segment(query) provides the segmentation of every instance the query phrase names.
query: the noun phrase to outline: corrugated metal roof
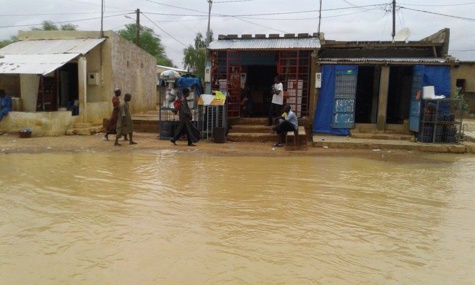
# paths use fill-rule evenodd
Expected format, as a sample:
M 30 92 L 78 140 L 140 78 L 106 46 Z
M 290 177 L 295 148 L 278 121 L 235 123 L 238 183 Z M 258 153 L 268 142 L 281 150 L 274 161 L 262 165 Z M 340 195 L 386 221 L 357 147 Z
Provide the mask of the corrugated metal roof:
M 32 54 L 58 54 L 71 53 L 84 54 L 88 52 L 93 48 L 105 40 L 106 39 L 66 39 L 62 40 L 41 40 L 21 41 L 15 42 L 1 49 L 0 50 L 0 55 L 9 55 Z
M 72 39 L 70 40 L 45 40 L 23 41 L 16 42 L 0 49 L 0 74 L 40 74 L 45 75 L 53 71 L 67 63 L 78 56 L 86 53 L 106 39 Z
M 299 49 L 315 49 L 320 48 L 320 42 L 318 38 L 262 38 L 264 39 L 256 38 L 236 38 L 234 39 L 222 39 L 215 41 L 211 42 L 208 48 L 210 50 L 260 50 L 266 49 L 267 50 Z
M 318 61 L 321 62 L 384 62 L 405 63 L 403 62 L 412 63 L 443 63 L 447 62 L 447 60 L 443 58 L 319 58 Z
M 70 53 L 66 54 L 44 54 L 28 55 L 24 54 L 20 55 L 5 55 L 4 58 L 0 58 L 0 74 L 40 74 L 45 75 L 51 72 L 64 65 L 79 55 L 80 54 L 74 53 Z

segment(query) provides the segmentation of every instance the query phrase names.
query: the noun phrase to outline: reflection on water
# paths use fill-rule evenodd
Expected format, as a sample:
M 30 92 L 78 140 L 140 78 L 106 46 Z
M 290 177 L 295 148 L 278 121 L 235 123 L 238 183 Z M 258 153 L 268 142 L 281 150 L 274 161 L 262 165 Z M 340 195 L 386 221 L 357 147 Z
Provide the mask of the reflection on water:
M 468 284 L 475 280 L 475 231 L 475 196 L 473 189 L 475 157 L 464 156 L 427 163 L 396 163 L 355 158 L 329 157 L 229 157 L 191 156 L 170 152 L 158 153 L 1 155 L 0 182 L 0 284 L 412 284 Z

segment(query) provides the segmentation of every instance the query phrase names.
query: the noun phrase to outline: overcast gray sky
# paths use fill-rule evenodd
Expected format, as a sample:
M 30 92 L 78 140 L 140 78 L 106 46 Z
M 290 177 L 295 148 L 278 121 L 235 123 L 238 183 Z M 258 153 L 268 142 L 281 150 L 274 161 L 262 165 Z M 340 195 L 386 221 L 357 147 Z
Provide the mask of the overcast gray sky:
M 126 24 L 135 22 L 135 9 L 141 9 L 141 24 L 153 29 L 159 35 L 166 50 L 166 54 L 178 67 L 182 68 L 183 49 L 192 44 L 197 33 L 206 34 L 208 19 L 209 0 L 104 0 L 104 30 L 121 30 Z M 258 34 L 313 33 L 318 31 L 320 0 L 212 0 L 211 27 L 216 39 L 218 34 Z M 396 32 L 404 28 L 409 28 L 411 32 L 408 40 L 413 41 L 419 40 L 444 28 L 451 28 L 450 54 L 462 60 L 475 61 L 475 1 L 463 0 L 398 0 L 397 4 L 396 19 Z M 0 0 L 0 40 L 8 39 L 17 34 L 18 30 L 29 30 L 33 27 L 40 27 L 43 20 L 52 21 L 58 25 L 70 23 L 76 25 L 78 30 L 100 30 L 101 22 L 101 0 Z M 326 39 L 360 41 L 390 41 L 392 30 L 391 0 L 322 0 L 322 8 L 320 29 L 325 35 Z

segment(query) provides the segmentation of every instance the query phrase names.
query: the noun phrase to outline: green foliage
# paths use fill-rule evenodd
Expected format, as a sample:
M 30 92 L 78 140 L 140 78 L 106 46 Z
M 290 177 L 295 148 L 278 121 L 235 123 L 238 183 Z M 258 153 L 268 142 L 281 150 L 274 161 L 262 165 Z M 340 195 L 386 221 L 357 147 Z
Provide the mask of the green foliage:
M 59 29 L 57 25 L 50 21 L 43 21 L 42 23 L 42 27 L 40 28 L 32 28 L 33 31 L 49 31 L 66 30 L 75 31 L 77 26 L 72 24 L 67 24 L 61 25 L 61 27 Z
M 18 41 L 18 38 L 16 36 L 12 36 L 11 38 L 10 36 L 10 40 L 4 40 L 0 41 L 0 48 L 2 48 L 10 44 Z
M 75 31 L 77 27 L 76 25 L 70 24 L 63 24 L 65 25 L 61 25 L 61 30 Z
M 459 109 L 466 111 L 468 111 L 469 107 L 468 105 L 464 99 L 464 95 L 461 91 L 461 88 L 459 87 L 457 87 L 454 94 L 454 99 L 460 99 L 461 101 L 457 107 Z
M 42 27 L 40 28 L 36 28 L 34 27 L 30 29 L 33 31 L 55 31 L 60 30 L 67 31 L 65 30 L 71 31 L 75 31 L 77 27 L 76 25 L 71 24 L 67 24 L 61 25 L 58 29 L 58 26 L 52 22 L 50 21 L 43 21 L 42 23 Z M 0 41 L 0 48 L 4 47 L 14 42 L 17 42 L 18 40 L 17 36 L 13 36 L 8 40 L 4 40 Z
M 156 58 L 157 64 L 162 65 L 169 66 L 173 66 L 172 62 L 166 55 L 164 46 L 162 45 L 160 37 L 155 35 L 153 30 L 144 26 L 140 26 L 140 35 L 139 39 L 141 48 Z M 127 24 L 124 29 L 118 31 L 119 35 L 124 38 L 135 44 L 136 44 L 136 38 L 137 24 Z
M 193 74 L 198 77 L 204 80 L 204 76 L 206 60 L 206 39 L 201 33 L 197 33 L 197 34 L 194 40 L 194 46 L 190 45 L 183 50 L 184 58 L 183 60 L 185 68 L 189 70 Z M 212 32 L 210 35 L 212 41 Z

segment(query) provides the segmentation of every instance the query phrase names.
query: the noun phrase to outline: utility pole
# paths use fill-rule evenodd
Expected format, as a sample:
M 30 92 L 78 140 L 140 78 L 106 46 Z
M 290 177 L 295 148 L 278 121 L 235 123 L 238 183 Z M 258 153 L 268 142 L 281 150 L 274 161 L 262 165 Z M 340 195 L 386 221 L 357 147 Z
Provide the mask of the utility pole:
M 395 35 L 395 31 L 396 27 L 395 28 L 396 22 L 396 0 L 393 0 L 392 3 L 392 18 L 393 16 L 392 21 L 392 41 L 394 42 Z
M 321 18 L 322 4 L 322 0 L 320 0 L 319 14 L 318 29 L 318 38 L 321 39 L 320 34 Z
M 136 44 L 139 48 L 140 46 L 140 9 L 137 9 L 136 12 Z
M 104 7 L 104 0 L 102 0 L 101 3 L 101 38 L 105 37 L 104 36 L 103 25 Z
M 212 5 L 212 0 L 208 0 L 209 6 L 208 22 L 206 38 L 206 47 L 208 47 L 210 42 L 210 17 Z

